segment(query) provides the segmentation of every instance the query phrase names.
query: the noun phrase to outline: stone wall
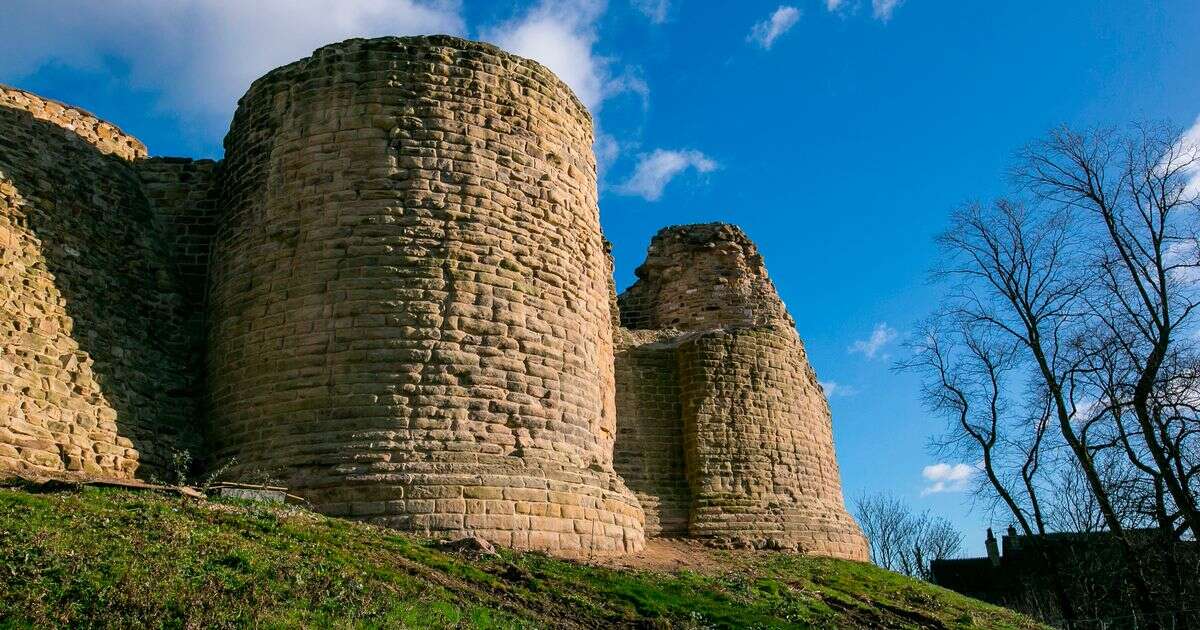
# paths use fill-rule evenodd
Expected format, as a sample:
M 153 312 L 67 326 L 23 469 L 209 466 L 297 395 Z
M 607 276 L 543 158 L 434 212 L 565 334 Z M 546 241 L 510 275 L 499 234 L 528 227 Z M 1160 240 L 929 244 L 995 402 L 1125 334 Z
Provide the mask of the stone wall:
M 206 288 L 210 253 L 219 218 L 218 199 L 220 191 L 219 162 L 206 159 L 194 160 L 186 158 L 156 157 L 137 161 L 133 164 L 141 182 L 144 193 L 163 227 L 175 266 L 190 303 L 199 307 L 203 305 Z
M 226 142 L 224 212 L 211 267 L 209 337 L 212 428 L 221 456 L 237 457 L 239 471 L 272 470 L 324 512 L 434 535 L 475 534 L 509 546 L 555 550 L 636 550 L 643 544 L 642 509 L 611 467 L 616 428 L 609 282 L 598 216 L 590 116 L 565 85 L 542 66 L 491 47 L 450 37 L 351 39 L 259 78 L 242 100 Z
M 185 321 L 185 305 L 166 243 L 127 160 L 144 156 L 142 144 L 85 112 L 0 85 L 0 471 L 32 474 L 71 472 L 106 477 L 144 476 L 163 470 L 172 450 L 197 448 L 193 411 L 194 381 L 185 356 L 191 343 Z
M 560 552 L 637 551 L 647 533 L 865 559 L 866 545 L 842 503 L 828 408 L 789 316 L 752 242 L 735 226 L 712 224 L 666 228 L 654 238 L 635 285 L 616 296 L 609 248 L 600 232 L 591 116 L 568 88 L 542 66 L 483 44 L 435 36 L 352 40 L 325 47 L 256 81 L 240 102 L 221 161 L 147 157 L 142 143 L 81 110 L 0 86 L 0 472 L 130 477 L 163 473 L 173 451 L 188 450 L 213 464 L 232 459 L 234 478 L 278 478 L 326 513 L 436 536 L 477 535 L 503 545 Z M 202 449 L 198 419 L 202 412 L 209 439 Z
M 685 452 L 694 503 L 689 528 L 690 536 L 755 547 L 794 549 L 805 553 L 866 560 L 865 540 L 845 510 L 834 452 L 830 411 L 800 342 L 793 330 L 770 327 L 720 329 L 691 336 L 681 341 L 678 352 Z
M 645 512 L 645 528 L 647 536 L 679 536 L 688 534 L 692 498 L 686 472 L 679 374 L 675 340 L 679 331 L 633 331 L 618 329 L 615 333 L 618 431 L 617 444 L 623 446 L 614 453 L 616 469 L 639 500 Z
M 33 119 L 49 123 L 41 132 L 51 136 L 60 135 L 66 138 L 77 137 L 101 153 L 114 155 L 127 161 L 147 157 L 147 150 L 143 143 L 135 138 L 126 134 L 114 125 L 99 119 L 84 110 L 49 99 L 12 87 L 0 85 L 0 108 L 23 112 Z
M 792 328 L 794 322 L 779 298 L 756 247 L 738 226 L 720 223 L 665 227 L 653 237 L 643 264 L 635 271 L 638 281 L 618 297 L 622 326 L 631 329 L 663 329 L 702 330 L 725 326 L 775 325 Z
M 866 560 L 866 541 L 844 507 L 834 449 L 830 411 L 790 317 L 775 291 L 757 249 L 740 229 L 722 223 L 665 228 L 655 236 L 636 282 L 619 297 L 621 321 L 634 330 L 618 329 L 615 365 L 618 385 L 618 440 L 614 451 L 617 469 L 638 496 L 646 512 L 647 532 L 653 535 L 683 535 L 735 546 L 791 549 L 813 554 Z

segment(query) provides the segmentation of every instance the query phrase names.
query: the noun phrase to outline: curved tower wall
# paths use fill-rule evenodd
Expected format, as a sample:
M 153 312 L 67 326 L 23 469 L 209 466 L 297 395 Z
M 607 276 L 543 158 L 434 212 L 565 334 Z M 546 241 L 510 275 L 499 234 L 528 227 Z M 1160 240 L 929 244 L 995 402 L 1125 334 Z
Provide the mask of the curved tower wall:
M 142 192 L 132 161 L 146 157 L 142 143 L 84 111 L 0 85 L 0 474 L 11 472 L 28 475 L 72 474 L 119 479 L 165 473 L 174 450 L 196 452 L 199 440 L 194 424 L 194 376 L 189 352 L 194 343 L 182 291 L 161 228 Z
M 758 327 L 721 330 L 691 336 L 681 342 L 678 352 L 685 452 L 693 502 L 688 535 L 759 547 L 795 549 L 807 553 L 866 560 L 865 540 L 845 509 L 834 450 L 830 411 L 798 336 L 782 328 Z
M 620 318 L 625 327 L 616 332 L 619 430 L 615 451 L 617 469 L 645 507 L 648 532 L 654 535 L 681 534 L 737 546 L 792 549 L 812 554 L 866 560 L 866 541 L 844 506 L 834 448 L 830 411 L 791 318 L 778 296 L 756 247 L 739 228 L 724 223 L 667 227 L 654 237 L 636 283 L 619 296 Z
M 489 46 L 447 37 L 349 40 L 259 78 L 241 101 L 226 143 L 224 217 L 210 265 L 209 363 L 211 421 L 220 456 L 236 457 L 238 470 L 274 473 L 325 512 L 435 535 L 475 534 L 506 545 L 552 550 L 641 548 L 642 508 L 611 467 L 615 425 L 612 332 L 606 257 L 599 226 L 590 116 L 566 86 L 540 65 Z

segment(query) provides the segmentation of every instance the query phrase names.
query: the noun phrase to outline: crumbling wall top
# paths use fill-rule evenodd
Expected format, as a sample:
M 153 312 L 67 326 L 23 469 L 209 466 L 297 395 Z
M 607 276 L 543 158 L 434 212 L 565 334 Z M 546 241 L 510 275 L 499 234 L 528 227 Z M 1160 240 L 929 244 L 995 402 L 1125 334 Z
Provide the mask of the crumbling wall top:
M 0 106 L 25 111 L 37 119 L 49 122 L 72 132 L 104 153 L 113 154 L 127 160 L 143 158 L 147 156 L 147 149 L 143 143 L 114 125 L 98 118 L 87 111 L 13 87 L 0 84 Z
M 794 323 L 767 274 L 763 259 L 756 246 L 738 226 L 724 223 L 710 223 L 672 226 L 660 230 L 653 238 L 644 263 L 635 272 L 639 279 L 619 297 L 622 326 L 633 329 L 675 328 L 692 331 L 731 326 L 778 325 L 791 328 Z

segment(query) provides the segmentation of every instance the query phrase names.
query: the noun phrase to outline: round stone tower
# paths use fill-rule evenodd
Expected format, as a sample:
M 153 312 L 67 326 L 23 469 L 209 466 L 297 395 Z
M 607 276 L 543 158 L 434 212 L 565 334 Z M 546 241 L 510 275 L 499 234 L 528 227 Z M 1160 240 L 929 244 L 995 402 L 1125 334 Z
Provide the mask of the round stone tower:
M 210 275 L 209 360 L 211 430 L 222 457 L 234 457 L 241 477 L 257 470 L 278 477 L 324 512 L 433 535 L 477 535 L 505 545 L 548 550 L 638 550 L 643 544 L 642 509 L 611 467 L 615 424 L 612 335 L 606 258 L 598 217 L 591 116 L 569 89 L 543 66 L 484 44 L 439 36 L 351 40 L 319 49 L 310 57 L 275 70 L 255 82 L 241 100 L 226 142 L 224 223 L 215 243 Z
M 736 226 L 716 223 L 667 227 L 655 235 L 635 283 L 620 296 L 619 351 L 616 356 L 620 433 L 616 446 L 617 468 L 646 508 L 647 531 L 653 535 L 683 535 L 731 545 L 788 549 L 819 555 L 867 560 L 867 542 L 845 508 L 833 441 L 831 412 L 791 317 L 777 293 L 755 244 Z

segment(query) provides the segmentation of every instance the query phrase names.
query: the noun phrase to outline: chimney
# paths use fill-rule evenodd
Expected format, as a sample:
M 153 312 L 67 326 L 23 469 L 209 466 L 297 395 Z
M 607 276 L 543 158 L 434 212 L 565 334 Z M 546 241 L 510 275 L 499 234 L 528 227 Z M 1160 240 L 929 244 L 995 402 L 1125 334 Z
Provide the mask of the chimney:
M 999 567 L 1000 563 L 1000 555 L 996 539 L 991 528 L 988 528 L 987 533 L 987 538 L 985 542 L 989 559 L 993 567 Z

